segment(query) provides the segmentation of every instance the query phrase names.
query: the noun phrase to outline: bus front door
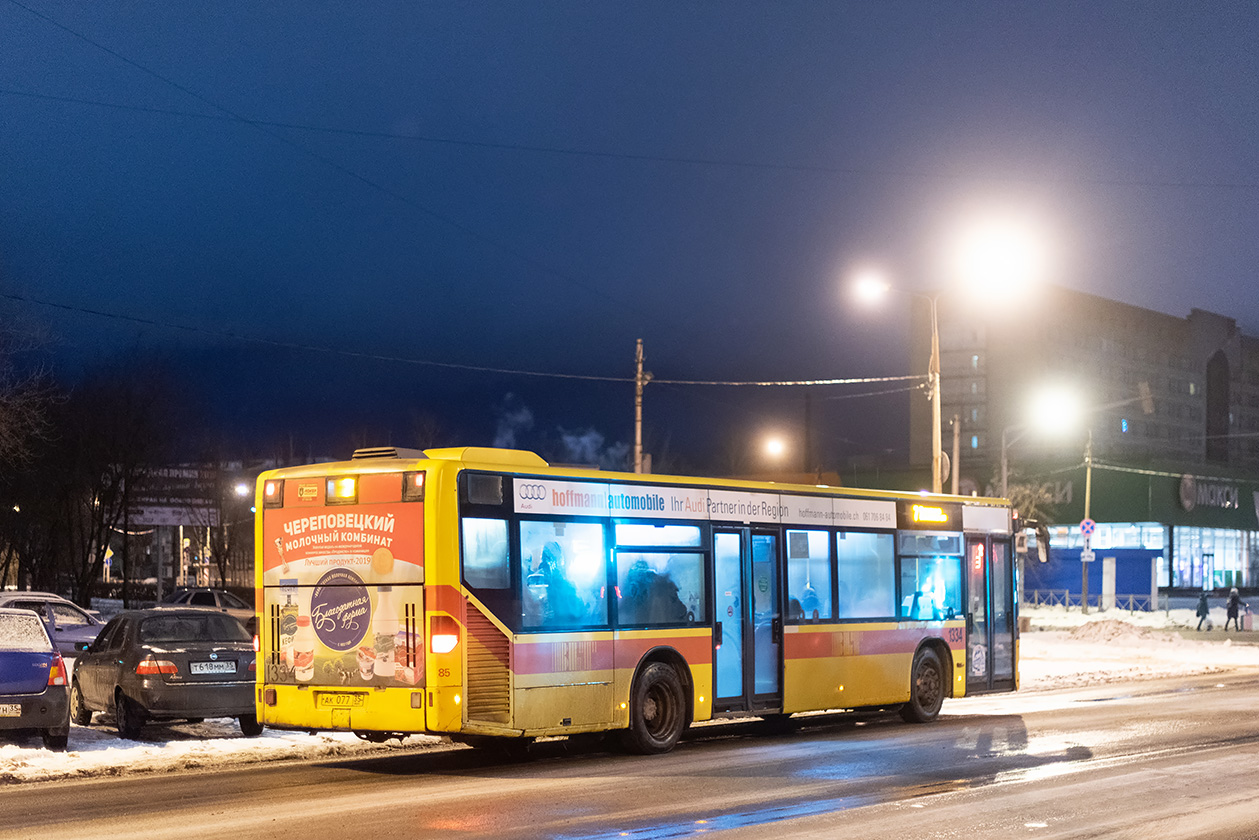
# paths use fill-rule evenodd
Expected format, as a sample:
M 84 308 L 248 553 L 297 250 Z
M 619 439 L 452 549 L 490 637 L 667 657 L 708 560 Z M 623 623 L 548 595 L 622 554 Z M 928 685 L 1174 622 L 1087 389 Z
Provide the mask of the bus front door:
M 1015 685 L 1015 637 L 1013 573 L 1009 539 L 969 537 L 967 542 L 968 592 L 967 675 L 967 694 L 1000 690 L 1012 690 Z
M 778 556 L 778 534 L 741 529 L 714 532 L 715 586 L 717 612 L 715 638 L 716 699 L 715 711 L 767 711 L 781 709 L 782 619 L 780 608 L 780 566 Z

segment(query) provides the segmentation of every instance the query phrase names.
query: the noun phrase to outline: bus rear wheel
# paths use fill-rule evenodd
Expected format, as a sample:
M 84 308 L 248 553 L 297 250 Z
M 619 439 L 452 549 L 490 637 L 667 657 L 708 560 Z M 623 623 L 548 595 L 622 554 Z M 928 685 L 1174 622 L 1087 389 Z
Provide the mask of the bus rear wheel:
M 657 662 L 647 665 L 635 682 L 631 693 L 630 724 L 623 737 L 626 748 L 639 754 L 656 754 L 668 752 L 675 746 L 687 724 L 686 701 L 681 678 L 673 667 L 664 663 Z
M 937 653 L 929 647 L 924 647 L 915 655 L 911 672 L 911 699 L 900 708 L 900 715 L 907 722 L 925 723 L 934 720 L 938 715 L 944 699 L 944 673 L 941 661 Z

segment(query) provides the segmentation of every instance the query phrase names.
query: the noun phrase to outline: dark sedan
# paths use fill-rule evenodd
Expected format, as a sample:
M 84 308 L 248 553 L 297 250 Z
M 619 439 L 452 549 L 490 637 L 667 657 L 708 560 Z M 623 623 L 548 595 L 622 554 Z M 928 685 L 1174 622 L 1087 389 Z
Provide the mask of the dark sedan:
M 255 657 L 251 636 L 238 621 L 225 613 L 196 608 L 123 611 L 110 621 L 91 645 L 76 660 L 70 695 L 71 717 L 77 725 L 89 725 L 94 711 L 113 711 L 120 736 L 136 739 L 147 720 L 200 720 L 211 717 L 236 717 L 245 736 L 258 735 L 262 729 L 255 716 L 254 695 Z
M 66 750 L 70 725 L 65 662 L 51 641 L 38 615 L 26 609 L 0 608 L 0 730 L 37 730 L 46 748 L 59 751 Z

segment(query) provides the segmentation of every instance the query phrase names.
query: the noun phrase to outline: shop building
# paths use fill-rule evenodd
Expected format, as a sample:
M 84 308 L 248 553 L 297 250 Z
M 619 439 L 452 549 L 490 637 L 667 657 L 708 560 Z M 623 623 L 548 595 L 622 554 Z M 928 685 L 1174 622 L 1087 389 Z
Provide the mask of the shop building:
M 1025 572 L 1025 591 L 1043 588 L 1069 589 L 1078 599 L 1082 586 L 1081 556 L 1084 539 L 1079 523 L 1085 518 L 1086 453 L 1091 435 L 1092 481 L 1088 518 L 1097 523 L 1089 542 L 1094 554 L 1089 591 L 1094 600 L 1105 582 L 1117 596 L 1259 585 L 1259 339 L 1244 334 L 1233 318 L 1197 309 L 1181 318 L 1061 288 L 1052 288 L 1014 317 L 983 319 L 973 307 L 941 295 L 939 310 L 943 436 L 950 455 L 957 429 L 960 493 L 999 494 L 1003 432 L 1011 485 L 1023 483 L 1045 488 L 1052 523 L 1051 562 Z M 1030 394 L 1047 383 L 1072 385 L 1091 408 L 1084 426 L 1050 438 L 1025 426 Z M 911 406 L 911 459 L 924 467 L 930 463 L 930 405 L 916 396 Z M 913 358 L 928 358 L 930 327 L 925 308 L 915 313 Z

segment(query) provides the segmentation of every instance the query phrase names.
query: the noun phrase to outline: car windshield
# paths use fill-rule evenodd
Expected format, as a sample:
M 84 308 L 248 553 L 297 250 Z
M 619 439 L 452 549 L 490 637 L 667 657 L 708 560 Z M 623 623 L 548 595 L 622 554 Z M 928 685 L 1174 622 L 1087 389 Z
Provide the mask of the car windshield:
M 39 618 L 33 614 L 0 614 L 0 646 L 7 650 L 26 652 L 48 652 L 53 648 Z
M 235 619 L 227 615 L 208 613 L 204 615 L 157 616 L 147 618 L 141 623 L 139 632 L 141 643 L 183 643 L 199 641 L 216 642 L 248 642 L 251 638 L 243 626 Z

